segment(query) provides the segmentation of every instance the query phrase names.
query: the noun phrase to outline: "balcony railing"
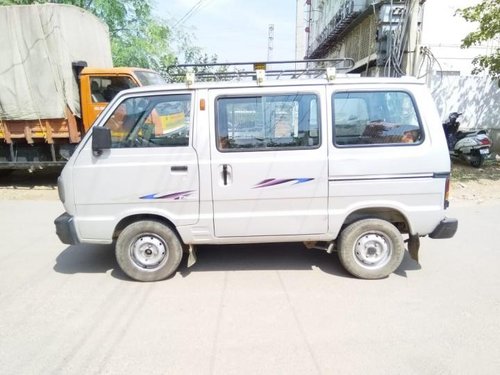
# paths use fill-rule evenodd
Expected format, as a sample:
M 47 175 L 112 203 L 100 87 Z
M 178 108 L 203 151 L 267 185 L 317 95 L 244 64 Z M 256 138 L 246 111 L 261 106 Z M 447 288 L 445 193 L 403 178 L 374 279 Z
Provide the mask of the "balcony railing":
M 342 34 L 357 16 L 369 7 L 367 0 L 343 0 L 338 10 L 314 40 L 308 45 L 307 58 L 316 58 L 323 57 L 328 52 L 329 48 L 337 42 Z

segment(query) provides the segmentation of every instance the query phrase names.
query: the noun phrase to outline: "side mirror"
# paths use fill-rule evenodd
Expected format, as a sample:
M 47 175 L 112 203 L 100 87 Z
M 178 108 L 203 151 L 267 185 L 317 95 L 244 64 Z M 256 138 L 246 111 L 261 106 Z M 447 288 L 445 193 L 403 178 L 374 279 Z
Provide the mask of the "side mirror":
M 111 133 L 110 129 L 103 127 L 93 127 L 92 134 L 92 151 L 95 156 L 100 156 L 105 149 L 110 149 L 112 144 Z

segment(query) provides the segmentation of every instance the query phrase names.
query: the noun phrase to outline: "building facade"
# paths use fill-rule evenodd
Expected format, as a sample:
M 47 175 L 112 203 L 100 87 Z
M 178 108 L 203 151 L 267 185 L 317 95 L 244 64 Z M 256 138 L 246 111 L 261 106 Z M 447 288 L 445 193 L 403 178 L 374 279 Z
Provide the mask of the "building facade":
M 306 26 L 302 37 L 306 40 L 304 52 L 304 58 L 322 58 L 349 57 L 354 59 L 355 65 L 352 71 L 363 75 L 374 76 L 398 76 L 414 73 L 415 55 L 419 52 L 417 46 L 421 33 L 421 23 L 422 11 L 421 2 L 417 0 L 385 1 L 355 0 L 306 0 L 305 5 Z
M 477 4 L 481 0 L 297 0 L 297 10 L 301 7 L 303 14 L 303 32 L 296 35 L 303 48 L 297 48 L 297 56 L 301 55 L 306 58 L 324 58 L 345 57 L 354 58 L 355 64 L 350 73 L 358 73 L 365 76 L 394 76 L 411 75 L 425 80 L 431 89 L 441 114 L 444 119 L 449 111 L 464 112 L 463 123 L 472 128 L 497 128 L 500 115 L 500 89 L 486 76 L 472 76 L 473 65 L 472 61 L 475 56 L 487 53 L 500 46 L 499 40 L 466 49 L 460 47 L 463 38 L 470 32 L 476 29 L 477 25 L 468 22 L 455 12 L 459 9 Z

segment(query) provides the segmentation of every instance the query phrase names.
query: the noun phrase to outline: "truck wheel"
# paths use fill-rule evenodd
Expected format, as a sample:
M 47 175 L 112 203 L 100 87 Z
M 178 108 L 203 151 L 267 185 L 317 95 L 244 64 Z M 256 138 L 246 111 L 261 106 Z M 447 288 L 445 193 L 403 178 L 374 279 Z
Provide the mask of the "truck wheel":
M 0 177 L 6 177 L 10 175 L 13 171 L 13 170 L 4 169 L 0 169 Z
M 341 263 L 348 272 L 357 277 L 365 279 L 378 279 L 386 277 L 396 270 L 402 262 L 404 255 L 404 244 L 402 236 L 398 229 L 393 225 L 385 220 L 377 219 L 364 219 L 351 224 L 341 232 L 339 239 L 339 247 L 338 252 Z
M 127 226 L 120 234 L 117 240 L 115 250 L 117 262 L 123 271 L 131 278 L 140 281 L 156 281 L 165 279 L 176 272 L 182 258 L 182 246 L 176 234 L 167 226 L 158 222 L 152 221 L 138 221 Z

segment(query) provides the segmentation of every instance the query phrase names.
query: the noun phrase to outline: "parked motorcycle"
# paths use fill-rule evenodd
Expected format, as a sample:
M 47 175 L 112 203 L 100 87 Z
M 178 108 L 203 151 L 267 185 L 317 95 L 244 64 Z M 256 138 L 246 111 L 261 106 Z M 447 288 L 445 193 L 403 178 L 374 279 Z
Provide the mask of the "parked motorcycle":
M 463 113 L 453 112 L 449 114 L 449 115 L 447 120 L 443 123 L 443 127 L 446 137 L 451 157 L 459 158 L 470 163 L 470 165 L 476 168 L 481 167 L 485 159 L 490 156 L 490 149 L 492 142 L 486 134 L 486 130 L 481 130 L 467 131 L 463 132 L 458 130 L 460 126 L 458 119 Z

